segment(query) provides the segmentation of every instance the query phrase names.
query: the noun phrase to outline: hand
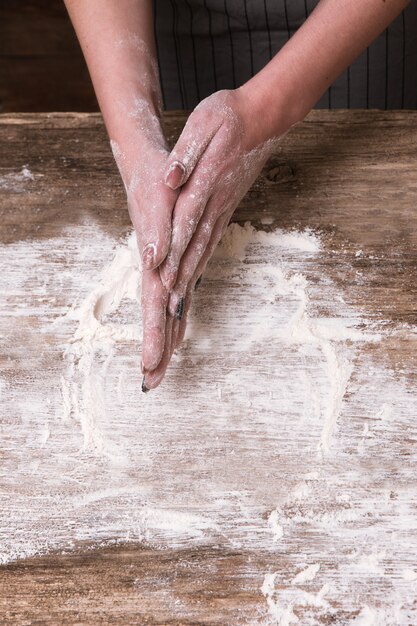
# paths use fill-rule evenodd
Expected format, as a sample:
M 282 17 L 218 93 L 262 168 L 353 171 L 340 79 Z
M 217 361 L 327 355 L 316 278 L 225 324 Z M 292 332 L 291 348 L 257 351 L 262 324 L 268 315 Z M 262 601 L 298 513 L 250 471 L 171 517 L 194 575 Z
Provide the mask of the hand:
M 143 345 L 142 354 L 143 364 L 142 368 L 143 374 L 142 388 L 144 392 L 155 388 L 161 383 L 175 348 L 184 336 L 186 320 L 185 311 L 182 319 L 166 315 L 168 293 L 161 282 L 158 269 L 150 270 L 143 269 L 142 278 L 142 302 L 143 324 Z M 159 359 L 156 367 L 152 369 L 148 364 L 153 358 Z
M 250 101 L 242 90 L 217 92 L 200 103 L 191 114 L 177 143 L 170 155 L 165 168 L 165 180 L 167 187 L 174 190 L 181 189 L 173 214 L 171 244 L 168 255 L 160 268 L 161 280 L 167 291 L 171 291 L 168 306 L 169 313 L 174 316 L 181 301 L 185 298 L 185 308 L 188 309 L 193 286 L 201 274 L 221 237 L 235 209 L 260 172 L 275 144 L 274 140 L 259 142 L 262 132 L 259 121 L 253 119 Z
M 162 284 L 156 266 L 165 258 L 170 242 L 172 212 L 178 193 L 163 185 L 163 174 L 168 154 L 167 144 L 161 129 L 162 106 L 156 50 L 154 38 L 152 1 L 134 2 L 116 2 L 65 0 L 84 53 L 97 96 L 119 169 L 127 191 L 129 208 L 143 259 L 142 303 L 143 307 L 143 347 L 144 387 L 152 388 L 160 382 L 172 352 L 175 338 L 184 328 L 180 321 L 166 316 L 167 293 Z
M 168 252 L 171 236 L 172 213 L 178 193 L 163 184 L 163 175 L 169 154 L 166 143 L 159 126 L 153 117 L 152 124 L 147 125 L 146 133 L 134 135 L 121 146 L 112 141 L 112 149 L 126 188 L 129 212 L 136 234 L 143 267 L 142 278 L 142 309 L 143 325 L 142 370 L 144 374 L 143 391 L 155 387 L 162 380 L 172 352 L 171 348 L 173 320 L 166 316 L 168 293 L 161 281 L 157 268 Z

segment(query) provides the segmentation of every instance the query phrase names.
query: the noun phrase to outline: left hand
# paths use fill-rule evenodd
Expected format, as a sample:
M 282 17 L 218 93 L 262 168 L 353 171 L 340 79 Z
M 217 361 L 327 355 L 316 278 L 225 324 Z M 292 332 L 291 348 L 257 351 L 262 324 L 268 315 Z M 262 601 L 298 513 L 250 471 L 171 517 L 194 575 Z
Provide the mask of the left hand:
M 171 293 L 168 305 L 169 312 L 175 316 L 182 298 L 186 299 L 185 305 L 188 310 L 188 301 L 195 282 L 201 274 L 220 239 L 235 209 L 262 169 L 274 146 L 274 141 L 265 141 L 260 131 L 261 120 L 254 118 L 248 99 L 241 90 L 218 91 L 201 102 L 191 114 L 179 139 L 168 159 L 165 171 L 165 182 L 172 190 L 182 187 L 173 212 L 171 245 L 167 257 L 159 268 L 162 282 Z

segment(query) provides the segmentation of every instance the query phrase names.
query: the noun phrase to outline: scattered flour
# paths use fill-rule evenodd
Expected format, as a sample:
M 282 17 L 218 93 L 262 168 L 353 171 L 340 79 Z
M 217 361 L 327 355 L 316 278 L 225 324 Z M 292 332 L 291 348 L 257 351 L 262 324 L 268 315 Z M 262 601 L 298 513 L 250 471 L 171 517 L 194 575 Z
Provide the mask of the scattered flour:
M 312 593 L 299 588 L 286 590 L 278 590 L 275 586 L 278 572 L 266 574 L 262 585 L 261 590 L 266 599 L 267 604 L 272 622 L 278 626 L 289 626 L 292 624 L 317 624 L 321 623 L 316 620 L 317 611 L 320 615 L 333 615 L 334 611 L 325 597 L 329 592 L 330 588 L 328 584 L 323 585 L 317 593 Z M 302 617 L 297 616 L 298 611 Z
M 313 564 L 308 567 L 297 574 L 292 580 L 292 584 L 302 584 L 306 582 L 314 579 L 320 568 L 320 564 L 318 562 L 317 564 Z
M 357 617 L 351 622 L 351 626 L 397 626 L 406 623 L 406 616 L 402 609 L 401 605 L 395 605 L 391 607 L 382 607 L 378 608 L 367 606 L 362 609 Z
M 289 626 L 292 624 L 298 624 L 299 620 L 293 611 L 293 605 L 289 604 L 284 607 L 280 605 L 277 599 L 274 586 L 276 574 L 272 573 L 265 574 L 265 576 L 261 590 L 265 597 L 271 617 L 272 617 L 276 624 L 280 626 Z
M 11 191 L 16 193 L 20 193 L 25 191 L 28 182 L 35 181 L 35 176 L 25 164 L 19 172 L 10 172 L 1 176 L 0 177 L 0 190 Z M 39 173 L 37 176 L 41 176 Z
M 68 364 L 66 375 L 61 378 L 63 400 L 66 416 L 74 415 L 81 425 L 86 447 L 111 456 L 116 460 L 117 452 L 105 444 L 99 429 L 99 416 L 105 412 L 103 387 L 109 364 L 113 357 L 113 348 L 116 342 L 140 340 L 139 325 L 103 323 L 102 319 L 116 310 L 124 298 L 140 302 L 139 258 L 135 236 L 133 232 L 125 244 L 119 247 L 111 264 L 103 272 L 101 281 L 78 309 L 70 312 L 71 318 L 78 320 L 79 326 L 64 355 Z M 318 446 L 320 452 L 329 451 L 337 420 L 342 408 L 343 399 L 352 370 L 352 358 L 346 348 L 346 341 L 354 342 L 379 339 L 379 335 L 370 335 L 351 328 L 351 320 L 342 319 L 314 319 L 309 314 L 309 301 L 307 280 L 300 274 L 289 275 L 281 268 L 265 261 L 250 269 L 250 280 L 269 281 L 268 302 L 272 307 L 277 297 L 289 297 L 298 304 L 286 325 L 276 331 L 276 335 L 284 344 L 299 346 L 304 350 L 309 346 L 318 349 L 323 356 L 321 365 L 328 384 L 327 396 L 319 401 L 323 426 Z M 320 250 L 319 240 L 312 232 L 294 233 L 256 231 L 248 222 L 244 228 L 235 223 L 230 226 L 215 256 L 219 261 L 234 259 L 241 262 L 245 259 L 249 245 L 262 249 L 291 250 L 314 254 Z M 252 319 L 247 320 L 248 333 L 246 339 L 241 341 L 238 349 L 245 350 L 270 338 L 270 328 L 252 312 Z M 213 265 L 209 277 L 220 270 Z M 96 362 L 98 353 L 102 355 L 100 366 Z
M 406 385 L 369 358 L 360 361 L 363 347 L 385 339 L 356 311 L 351 311 L 332 284 L 311 280 L 309 273 L 322 252 L 319 238 L 313 232 L 258 232 L 249 225 L 231 225 L 205 274 L 204 286 L 197 293 L 184 345 L 177 353 L 159 390 L 145 395 L 140 392 L 140 319 L 139 258 L 133 234 L 119 245 L 93 225 L 78 226 L 56 240 L 14 243 L 5 250 L 11 271 L 0 275 L 10 352 L 0 372 L 2 451 L 0 531 L 0 563 L 53 549 L 70 548 L 79 542 L 144 541 L 178 546 L 208 542 L 271 555 L 262 587 L 272 624 L 314 626 L 322 617 L 337 624 L 338 612 L 357 608 L 356 624 L 406 625 L 415 588 L 415 567 L 407 558 L 415 545 L 409 531 L 415 527 L 415 457 L 404 452 L 407 439 L 411 437 L 417 401 Z M 315 306 L 324 293 L 344 314 L 320 318 Z M 380 601 L 381 579 L 393 585 Z M 22 169 L 19 185 L 31 180 Z M 379 444 L 376 463 L 374 446 Z
M 112 263 L 103 272 L 100 283 L 85 300 L 79 309 L 69 311 L 68 316 L 79 321 L 78 328 L 64 354 L 68 365 L 66 375 L 61 377 L 62 394 L 65 418 L 73 417 L 79 421 L 84 437 L 84 447 L 109 457 L 115 462 L 123 462 L 122 455 L 118 455 L 117 448 L 104 439 L 100 427 L 100 421 L 105 412 L 104 397 L 104 385 L 108 367 L 114 355 L 113 348 L 117 341 L 140 340 L 140 330 L 136 324 L 102 324 L 102 317 L 115 311 L 125 297 L 139 302 L 139 256 L 135 237 L 132 233 L 125 246 L 120 246 L 116 251 Z M 97 355 L 104 355 L 99 365 L 97 362 Z
M 268 523 L 271 529 L 273 536 L 273 541 L 276 542 L 282 538 L 283 534 L 283 529 L 279 522 L 279 515 L 277 510 L 273 510 L 268 519 Z
M 373 552 L 366 554 L 359 555 L 359 559 L 357 554 L 353 554 L 350 558 L 355 560 L 350 567 L 353 571 L 368 573 L 377 575 L 384 576 L 385 572 L 384 567 L 380 563 L 386 556 L 385 550 L 382 552 Z
M 404 580 L 409 581 L 417 581 L 417 573 L 415 570 L 408 568 L 407 568 L 402 571 L 402 576 Z

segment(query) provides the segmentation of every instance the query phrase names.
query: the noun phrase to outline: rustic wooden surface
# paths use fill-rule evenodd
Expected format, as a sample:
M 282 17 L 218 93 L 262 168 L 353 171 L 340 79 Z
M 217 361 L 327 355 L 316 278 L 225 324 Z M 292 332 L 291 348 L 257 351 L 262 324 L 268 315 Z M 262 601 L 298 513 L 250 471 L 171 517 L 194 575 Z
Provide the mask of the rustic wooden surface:
M 373 315 L 416 323 L 416 260 L 414 253 L 417 236 L 415 227 L 415 195 L 417 188 L 414 127 L 417 122 L 416 112 L 336 111 L 329 113 L 314 112 L 283 141 L 281 151 L 271 159 L 268 168 L 243 201 L 234 219 L 242 223 L 249 219 L 258 225 L 261 218 L 273 218 L 273 225 L 284 228 L 293 227 L 320 229 L 325 234 L 330 249 L 333 245 L 343 249 L 343 254 L 337 253 L 338 266 L 333 269 L 351 301 L 368 307 Z M 0 166 L 4 172 L 20 170 L 23 163 L 30 163 L 32 172 L 41 174 L 33 193 L 29 184 L 25 198 L 25 216 L 22 220 L 22 194 L 9 191 L 2 207 L 1 241 L 5 243 L 31 237 L 52 237 L 69 224 L 79 222 L 85 212 L 91 211 L 100 224 L 114 232 L 126 232 L 129 227 L 123 188 L 113 161 L 100 116 L 93 114 L 54 114 L 42 115 L 22 114 L 2 117 L 0 141 L 8 146 L 0 156 Z M 365 262 L 351 254 L 364 245 L 370 255 L 375 254 L 374 262 L 368 268 L 367 285 L 358 285 L 356 272 Z M 182 126 L 184 117 L 168 112 L 166 117 L 170 141 L 174 141 Z M 363 293 L 372 286 L 372 298 Z M 382 262 L 377 256 L 383 252 L 386 256 Z M 327 264 L 334 264 L 330 255 Z
M 331 277 L 346 303 L 387 328 L 402 329 L 381 347 L 373 346 L 374 362 L 391 369 L 393 379 L 400 376 L 412 395 L 416 394 L 417 372 L 417 251 L 417 214 L 416 210 L 417 170 L 417 112 L 336 111 L 312 113 L 305 122 L 291 131 L 233 217 L 240 224 L 248 220 L 260 228 L 311 229 L 320 233 L 325 246 L 314 268 L 308 269 L 308 280 L 317 281 L 320 275 Z M 73 551 L 17 560 L 0 568 L 0 624 L 230 624 L 269 623 L 261 588 L 264 573 L 271 567 L 271 554 L 245 548 L 227 549 L 220 544 L 176 548 L 129 544 L 109 547 L 77 545 Z M 0 239 L 3 247 L 35 238 L 47 241 L 62 234 L 69 224 L 77 225 L 91 215 L 104 231 L 117 238 L 130 230 L 124 195 L 100 117 L 92 114 L 2 115 L 0 119 L 0 181 L 7 182 L 0 187 Z M 394 493 L 397 479 L 415 454 L 415 428 L 410 414 L 407 435 L 392 454 L 376 450 L 386 471 L 383 484 Z M 361 611 L 357 604 L 339 611 L 334 603 L 334 613 L 304 617 L 303 606 L 297 608 L 300 624 L 351 624 Z M 173 113 L 166 116 L 169 139 L 174 141 L 186 117 Z M 280 554 L 280 568 L 291 562 L 291 550 L 308 551 L 315 535 L 304 535 L 305 545 L 293 545 L 288 555 Z M 315 301 L 318 316 L 332 315 L 334 305 L 325 295 Z M 0 371 L 7 371 L 9 343 L 6 336 L 1 338 Z M 15 179 L 9 186 L 10 172 L 19 173 L 27 164 L 35 180 Z M 414 595 L 407 608 L 410 626 L 415 623 L 417 608 Z M 415 564 L 415 554 L 411 554 L 407 557 Z M 406 482 L 402 496 L 407 497 Z

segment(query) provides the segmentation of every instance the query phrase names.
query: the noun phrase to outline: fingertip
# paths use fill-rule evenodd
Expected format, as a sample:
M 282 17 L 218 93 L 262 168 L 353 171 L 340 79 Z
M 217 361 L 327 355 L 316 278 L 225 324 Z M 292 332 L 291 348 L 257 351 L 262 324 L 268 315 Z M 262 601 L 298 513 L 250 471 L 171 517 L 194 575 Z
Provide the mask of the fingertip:
M 166 367 L 162 368 L 158 368 L 157 370 L 151 372 L 147 372 L 145 378 L 145 384 L 147 391 L 156 389 L 160 384 L 165 376 L 166 371 Z
M 176 340 L 175 349 L 179 348 L 183 341 L 185 333 L 185 329 L 183 333 L 182 331 L 178 336 Z
M 177 314 L 179 312 L 179 308 L 181 299 L 183 300 L 180 295 L 179 295 L 175 292 L 171 292 L 168 302 L 168 306 L 167 306 L 169 314 L 174 318 L 178 319 Z
M 181 186 L 185 182 L 186 176 L 186 170 L 183 164 L 180 161 L 176 160 L 169 164 L 169 165 L 165 175 L 164 181 L 167 186 L 174 190 Z
M 175 312 L 175 316 L 176 320 L 180 321 L 182 319 L 184 312 L 185 305 L 185 301 L 184 297 L 181 297 L 178 302 Z
M 164 335 L 159 329 L 152 329 L 151 330 L 147 330 L 146 337 L 142 350 L 142 371 L 148 373 L 156 369 L 161 361 L 163 353 L 165 340 Z
M 149 392 L 150 390 L 147 386 L 146 379 L 146 375 L 143 375 L 141 387 L 142 392 L 145 393 Z
M 164 374 L 152 372 L 148 372 L 143 376 L 142 383 L 142 392 L 147 393 L 152 390 L 156 389 L 160 384 L 164 376 Z
M 175 347 L 176 348 L 181 344 L 184 338 L 186 329 L 185 319 L 183 317 L 183 321 L 182 319 L 181 322 L 178 333 L 176 338 Z
M 164 263 L 160 266 L 159 271 L 161 281 L 163 285 L 167 292 L 170 292 L 173 288 L 175 284 L 178 272 L 177 268 L 172 265 L 172 258 L 170 253 Z
M 194 288 L 195 292 L 200 286 L 202 281 L 202 274 L 201 274 L 198 279 L 197 279 L 195 283 Z

